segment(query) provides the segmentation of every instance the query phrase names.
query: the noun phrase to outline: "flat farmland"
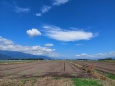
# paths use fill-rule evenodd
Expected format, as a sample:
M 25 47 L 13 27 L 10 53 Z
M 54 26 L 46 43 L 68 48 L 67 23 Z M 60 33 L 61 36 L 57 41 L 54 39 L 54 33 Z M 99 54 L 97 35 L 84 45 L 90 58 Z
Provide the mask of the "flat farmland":
M 65 61 L 40 61 L 38 62 L 23 63 L 19 64 L 6 64 L 8 65 L 4 64 L 0 65 L 0 77 L 3 78 L 7 77 L 8 78 L 20 78 L 35 77 L 47 76 L 60 77 L 86 77 L 90 76 L 87 74 L 86 75 L 84 71 L 79 69 L 73 65 L 69 62 Z
M 104 61 L 106 62 L 102 61 L 75 61 L 73 62 L 82 66 L 92 66 L 97 70 L 107 73 L 115 74 L 115 62 L 108 62 Z
M 100 84 L 100 79 L 96 78 L 93 74 L 95 73 L 85 71 L 88 69 L 86 68 L 89 67 L 92 65 L 97 69 L 102 71 L 114 74 L 115 72 L 115 63 L 113 62 L 99 62 L 93 61 L 95 62 L 89 61 L 63 61 L 65 60 L 59 61 L 47 61 L 43 60 L 45 61 L 28 61 L 22 62 L 18 61 L 13 63 L 14 62 L 5 62 L 1 64 L 0 65 L 0 86 L 86 86 L 84 85 L 86 82 L 88 85 L 89 86 L 93 86 L 93 85 L 94 83 L 98 85 L 94 85 L 95 86 L 107 86 L 105 85 Z M 108 82 L 111 82 L 104 79 L 104 83 L 108 84 L 108 86 L 115 86 L 113 85 L 109 85 L 110 83 Z M 84 66 L 86 69 L 86 70 L 84 70 Z M 91 71 L 93 70 L 91 69 L 90 69 Z M 76 82 L 77 84 L 74 83 Z M 80 83 L 81 83 L 83 84 L 79 84 Z M 82 83 L 84 82 L 84 84 Z

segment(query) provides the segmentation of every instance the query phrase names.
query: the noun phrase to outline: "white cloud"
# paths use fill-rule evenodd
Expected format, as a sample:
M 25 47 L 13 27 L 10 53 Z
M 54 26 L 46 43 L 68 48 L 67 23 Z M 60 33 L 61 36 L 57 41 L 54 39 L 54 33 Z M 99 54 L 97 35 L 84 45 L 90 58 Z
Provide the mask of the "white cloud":
M 13 1 L 14 6 L 12 7 L 14 7 L 16 12 L 19 13 L 26 13 L 30 12 L 30 8 L 24 8 L 20 7 Z
M 42 16 L 42 13 L 36 13 L 36 16 Z
M 80 46 L 84 44 L 76 44 L 76 46 Z
M 46 47 L 36 46 L 24 46 L 13 43 L 13 41 L 7 39 L 0 36 L 0 50 L 4 50 L 15 51 L 19 51 L 25 53 L 27 53 L 35 55 L 41 55 L 50 56 L 54 56 L 55 55 L 56 57 L 55 51 L 54 53 L 55 49 L 51 49 Z
M 91 54 L 93 55 L 84 53 L 75 55 L 77 58 L 78 59 L 101 59 L 111 57 L 115 57 L 115 52 L 106 52 L 108 53 L 103 53 Z
M 55 5 L 59 6 L 68 2 L 70 0 L 54 0 L 53 6 L 54 5 Z
M 46 35 L 51 38 L 56 40 L 68 42 L 68 41 L 72 41 L 85 40 L 90 40 L 93 36 L 94 38 L 94 34 L 92 32 L 88 32 L 81 30 L 64 30 L 58 27 L 54 26 L 43 26 L 43 29 L 44 27 L 47 31 L 46 30 Z
M 18 13 L 26 13 L 30 12 L 30 8 L 27 8 L 15 7 L 15 11 Z
M 49 11 L 51 7 L 49 6 L 45 6 L 47 5 L 43 6 L 42 10 L 41 8 L 42 13 L 45 13 Z
M 30 29 L 32 30 L 27 30 L 26 33 L 31 37 L 37 36 L 42 34 L 41 33 L 41 32 L 34 28 Z
M 13 41 L 3 38 L 0 36 L 0 44 L 8 45 L 12 45 L 13 43 Z
M 36 16 L 42 16 L 42 14 L 47 12 L 52 8 L 49 6 L 45 5 L 41 8 L 41 12 L 40 13 L 36 13 Z
M 45 44 L 46 47 L 55 46 L 52 44 Z
M 36 16 L 43 16 L 41 15 L 49 11 L 52 7 L 57 6 L 59 6 L 68 2 L 70 0 L 54 0 L 54 1 L 51 6 L 44 5 L 40 10 L 42 12 L 36 13 Z

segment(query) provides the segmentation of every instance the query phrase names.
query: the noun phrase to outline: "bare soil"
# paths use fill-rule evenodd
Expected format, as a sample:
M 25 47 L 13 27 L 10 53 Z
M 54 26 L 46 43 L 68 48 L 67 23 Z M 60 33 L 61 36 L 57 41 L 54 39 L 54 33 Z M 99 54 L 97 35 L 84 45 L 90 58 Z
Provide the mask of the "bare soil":
M 95 62 L 89 61 L 40 61 L 38 62 L 33 62 L 17 64 L 4 64 L 0 65 L 0 86 L 73 86 L 73 82 L 70 78 L 76 77 L 79 78 L 95 78 L 91 75 L 93 74 L 88 73 L 84 70 L 80 68 L 75 65 L 76 64 L 78 64 L 85 67 L 93 65 L 94 68 L 95 66 L 95 69 L 106 72 L 115 74 L 115 63 L 105 62 L 99 62 L 93 61 Z M 74 62 L 75 64 L 73 64 Z
M 93 65 L 95 68 L 96 69 L 103 72 L 108 73 L 115 74 L 115 62 L 107 62 L 93 61 L 77 61 L 74 63 L 84 66 L 89 66 Z
M 72 79 L 66 78 L 64 78 L 56 79 L 52 77 L 45 77 L 41 78 L 36 78 L 36 80 L 34 83 L 32 79 L 28 80 L 27 80 L 24 82 L 23 82 L 20 80 L 15 80 L 7 79 L 1 80 L 0 81 L 0 86 L 74 86 L 73 83 L 74 82 L 70 80 Z M 5 82 L 4 80 L 5 80 L 7 81 Z
M 25 63 L 20 64 L 2 65 L 4 64 L 0 65 L 0 78 L 6 78 L 4 77 L 11 78 L 23 78 L 38 77 L 44 77 L 48 76 L 51 77 L 49 76 L 56 77 L 89 77 L 89 74 L 85 73 L 85 71 L 79 69 L 73 65 L 69 62 L 65 61 L 43 61 L 39 62 Z

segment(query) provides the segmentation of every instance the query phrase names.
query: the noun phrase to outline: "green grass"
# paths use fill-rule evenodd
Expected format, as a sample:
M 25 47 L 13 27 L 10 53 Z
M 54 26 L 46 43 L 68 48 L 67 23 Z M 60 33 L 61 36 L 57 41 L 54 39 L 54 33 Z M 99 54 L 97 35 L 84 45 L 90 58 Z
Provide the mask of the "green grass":
M 96 70 L 97 72 L 111 79 L 115 80 L 115 74 L 108 73 L 104 73 L 98 70 Z
M 31 86 L 35 86 L 34 85 L 37 80 L 37 79 L 33 77 L 34 78 L 23 79 L 22 81 L 23 85 L 26 84 L 27 81 L 32 81 L 32 82 Z
M 58 80 L 62 78 L 59 77 L 55 77 L 52 79 Z
M 107 73 L 108 74 L 103 74 L 106 76 L 111 79 L 114 79 L 115 81 L 115 74 L 111 74 Z
M 27 79 L 24 79 L 22 81 L 24 85 L 27 81 Z
M 35 78 L 30 79 L 32 80 L 32 85 L 30 86 L 34 86 L 35 82 L 36 84 L 37 79 Z
M 99 84 L 97 80 L 87 79 L 85 79 L 81 78 L 83 79 L 79 78 L 75 78 L 71 79 L 74 81 L 75 86 L 104 86 L 100 84 Z

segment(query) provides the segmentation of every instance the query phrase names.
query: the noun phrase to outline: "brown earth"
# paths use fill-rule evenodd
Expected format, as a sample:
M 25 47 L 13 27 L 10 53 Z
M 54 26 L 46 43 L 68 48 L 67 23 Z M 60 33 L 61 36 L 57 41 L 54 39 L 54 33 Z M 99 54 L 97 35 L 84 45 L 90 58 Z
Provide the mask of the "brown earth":
M 102 72 L 108 73 L 115 74 L 115 62 L 106 62 L 92 61 L 74 61 L 74 63 L 84 66 L 92 66 L 97 70 L 101 71 Z
M 57 79 L 53 77 L 42 77 L 44 78 L 40 77 L 42 78 L 29 79 L 25 79 L 25 81 L 23 80 L 19 80 L 15 79 L 17 80 L 13 79 L 8 79 L 0 80 L 0 86 L 74 86 L 73 83 L 74 82 L 70 80 L 72 79 L 66 78 L 60 78 L 58 79 L 57 77 Z
M 90 75 L 86 73 L 85 72 L 85 71 L 79 69 L 73 65 L 69 62 L 65 61 L 43 61 L 39 62 L 25 63 L 20 64 L 2 65 L 4 64 L 0 65 L 0 78 L 6 78 L 4 77 L 11 78 L 22 78 L 37 77 L 42 77 L 40 76 L 44 77 L 47 76 L 51 77 L 49 76 L 56 77 L 89 77 Z
M 85 67 L 93 65 L 92 67 L 101 71 L 102 71 L 115 74 L 115 63 L 103 62 L 81 61 L 40 61 L 38 62 L 33 62 L 17 64 L 4 64 L 0 65 L 0 86 L 73 86 L 73 82 L 70 78 L 76 77 L 79 78 L 92 78 L 93 76 L 89 73 L 88 73 L 84 70 L 74 64 L 82 65 L 80 66 Z

